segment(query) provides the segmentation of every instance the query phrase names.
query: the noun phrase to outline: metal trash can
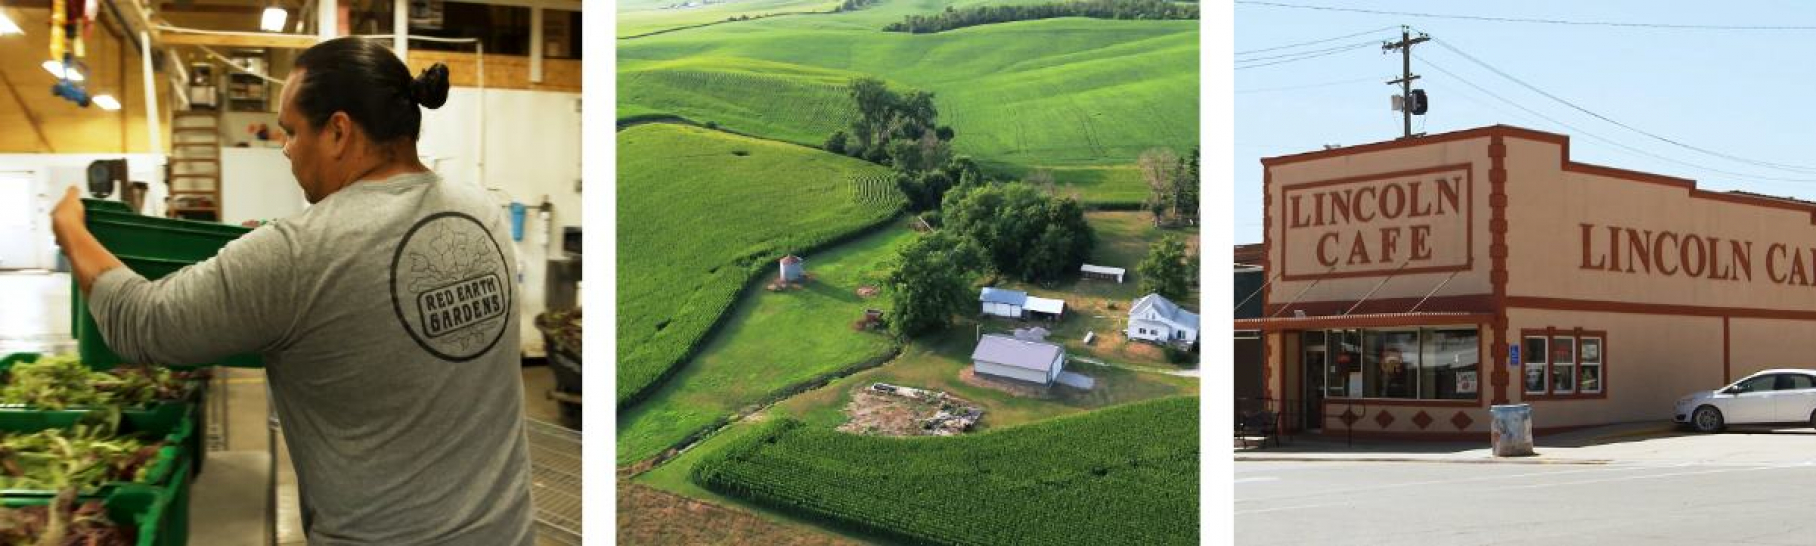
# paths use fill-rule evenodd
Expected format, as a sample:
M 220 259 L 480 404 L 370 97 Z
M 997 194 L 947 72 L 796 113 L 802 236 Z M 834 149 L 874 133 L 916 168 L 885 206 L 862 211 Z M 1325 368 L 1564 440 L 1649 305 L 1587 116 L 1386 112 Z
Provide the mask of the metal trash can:
M 1497 457 L 1526 456 L 1534 455 L 1531 419 L 1531 410 L 1529 404 L 1491 405 L 1491 438 L 1493 455 Z

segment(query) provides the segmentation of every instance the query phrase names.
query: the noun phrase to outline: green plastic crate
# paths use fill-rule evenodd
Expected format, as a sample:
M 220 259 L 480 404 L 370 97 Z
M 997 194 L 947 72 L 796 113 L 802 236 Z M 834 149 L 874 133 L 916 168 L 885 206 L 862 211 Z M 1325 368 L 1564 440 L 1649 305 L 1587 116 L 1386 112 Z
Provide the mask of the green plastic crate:
M 172 423 L 161 423 L 143 414 L 136 418 L 122 414 L 121 434 L 138 434 L 150 438 L 162 437 L 165 444 L 149 464 L 145 482 L 111 482 L 100 487 L 101 492 L 127 485 L 164 486 L 174 482 L 189 483 L 189 474 L 193 469 L 189 459 L 203 455 L 188 450 L 190 439 L 196 436 L 193 421 L 184 417 Z M 74 425 L 86 411 L 30 411 L 0 412 L 0 431 L 29 433 L 52 428 L 66 428 Z M 0 490 L 0 496 L 29 496 L 44 493 L 38 490 Z
M 128 408 L 123 411 L 130 419 L 137 414 L 149 414 L 150 422 L 172 425 L 178 420 L 190 415 L 195 410 L 191 407 L 200 405 L 201 386 L 199 381 L 192 381 L 189 392 L 182 398 L 177 400 L 155 402 L 151 405 L 138 408 Z M 4 376 L 16 364 L 36 362 L 41 357 L 41 353 L 13 353 L 0 358 L 0 376 Z M 39 412 L 50 411 L 17 404 L 0 404 L 0 413 L 17 412 Z M 78 414 L 84 412 L 89 408 L 78 408 L 71 410 Z M 91 369 L 99 368 L 91 365 Z
M 249 232 L 250 228 L 211 222 L 153 217 L 133 213 L 107 201 L 85 199 L 86 225 L 99 241 L 112 252 L 188 262 L 198 262 L 214 256 L 223 246 Z
M 249 232 L 250 228 L 208 222 L 151 217 L 132 213 L 118 202 L 84 199 L 87 227 L 100 243 L 132 270 L 150 280 L 160 279 L 189 265 L 212 258 L 225 245 Z M 88 309 L 85 297 L 72 278 L 72 330 L 78 341 L 78 352 L 85 363 L 97 368 L 110 368 L 124 361 L 106 346 L 105 340 Z M 239 367 L 259 367 L 263 365 L 257 354 L 231 356 L 216 364 Z M 161 365 L 192 366 L 200 363 L 156 363 Z
M 103 497 L 89 496 L 79 497 L 79 501 L 102 499 L 109 519 L 116 524 L 134 526 L 136 535 L 135 545 L 140 546 L 179 546 L 187 541 L 186 507 L 183 515 L 185 519 L 179 524 L 175 521 L 170 509 L 171 501 L 169 490 L 141 487 L 115 489 Z M 0 505 L 14 508 L 49 504 L 55 495 L 46 495 L 6 497 L 0 500 Z M 173 530 L 181 534 L 173 539 L 173 531 L 170 527 L 179 527 Z
M 162 490 L 166 508 L 157 528 L 158 532 L 157 543 L 161 546 L 184 546 L 188 544 L 191 496 L 190 491 L 191 484 L 186 480 L 173 480 Z M 183 459 L 177 470 L 179 476 L 191 472 L 191 465 L 202 458 L 199 454 L 196 458 Z
M 197 432 L 191 435 L 186 443 L 186 452 L 197 454 L 192 476 L 198 475 L 203 467 L 200 454 L 205 453 L 204 436 L 200 431 L 206 431 L 206 383 L 200 380 L 191 380 L 190 390 L 182 399 L 157 402 L 148 406 L 123 410 L 124 420 L 142 419 L 144 423 L 156 426 L 164 426 L 186 418 L 193 422 L 192 429 Z M 14 364 L 34 362 L 41 357 L 41 353 L 14 353 L 0 358 L 0 376 L 4 375 Z M 0 414 L 14 412 L 35 413 L 49 411 L 16 404 L 0 404 Z M 74 410 L 63 410 L 79 414 L 87 409 L 79 408 Z

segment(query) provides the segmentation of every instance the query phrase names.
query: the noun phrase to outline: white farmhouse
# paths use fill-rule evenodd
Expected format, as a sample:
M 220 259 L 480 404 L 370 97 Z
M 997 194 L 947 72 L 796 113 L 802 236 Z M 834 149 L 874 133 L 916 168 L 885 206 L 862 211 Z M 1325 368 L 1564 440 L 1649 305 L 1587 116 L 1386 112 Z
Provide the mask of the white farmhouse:
M 1011 318 L 1022 318 L 1026 306 L 1028 297 L 1026 292 L 988 287 L 981 290 L 980 299 L 983 314 Z
M 982 375 L 1012 379 L 1044 385 L 1049 385 L 1062 373 L 1065 356 L 1064 348 L 1055 344 L 990 334 L 982 336 L 972 355 L 975 372 Z
M 1195 343 L 1199 333 L 1199 316 L 1185 310 L 1158 294 L 1150 294 L 1135 301 L 1130 310 L 1129 321 L 1126 332 L 1127 338 L 1150 341 L 1158 343 L 1169 343 L 1189 347 Z

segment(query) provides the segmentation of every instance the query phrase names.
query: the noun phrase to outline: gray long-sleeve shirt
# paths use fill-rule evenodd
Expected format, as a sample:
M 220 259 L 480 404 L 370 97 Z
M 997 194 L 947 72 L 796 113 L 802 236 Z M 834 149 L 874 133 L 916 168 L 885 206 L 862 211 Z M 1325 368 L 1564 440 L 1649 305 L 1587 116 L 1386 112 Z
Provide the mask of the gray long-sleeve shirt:
M 130 362 L 203 363 L 253 351 L 263 355 L 273 399 L 296 470 L 309 542 L 318 545 L 359 544 L 532 545 L 527 439 L 523 429 L 515 261 L 504 214 L 480 188 L 444 182 L 430 172 L 352 184 L 293 217 L 258 229 L 227 245 L 214 257 L 153 282 L 123 267 L 107 271 L 93 285 L 89 307 L 110 347 Z

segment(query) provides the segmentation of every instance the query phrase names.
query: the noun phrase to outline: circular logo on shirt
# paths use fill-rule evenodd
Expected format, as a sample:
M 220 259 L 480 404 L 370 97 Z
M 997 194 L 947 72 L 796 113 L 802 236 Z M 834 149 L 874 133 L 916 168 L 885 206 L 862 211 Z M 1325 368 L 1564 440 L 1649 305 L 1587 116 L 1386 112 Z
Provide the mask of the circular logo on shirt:
M 404 236 L 395 252 L 391 268 L 390 291 L 397 316 L 406 332 L 425 350 L 441 359 L 458 362 L 470 360 L 490 350 L 502 336 L 508 323 L 512 300 L 512 287 L 504 253 L 490 232 L 475 217 L 455 212 L 444 212 L 429 216 L 416 223 Z

